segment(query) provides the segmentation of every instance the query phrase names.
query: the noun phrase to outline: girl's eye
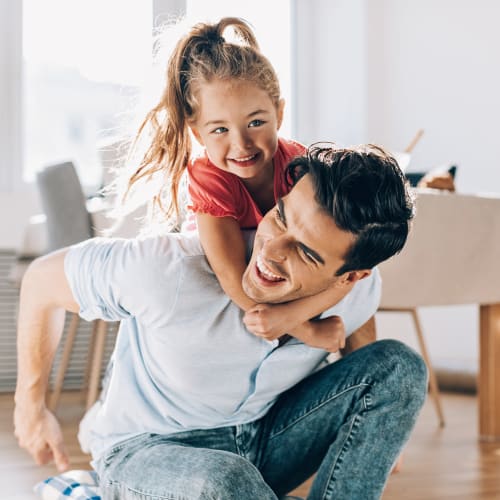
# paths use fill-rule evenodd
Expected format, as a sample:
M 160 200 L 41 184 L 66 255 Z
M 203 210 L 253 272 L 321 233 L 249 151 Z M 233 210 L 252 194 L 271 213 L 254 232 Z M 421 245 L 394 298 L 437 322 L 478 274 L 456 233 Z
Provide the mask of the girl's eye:
M 265 122 L 263 120 L 257 119 L 251 121 L 248 126 L 251 127 L 257 127 L 262 126 Z
M 217 134 L 221 134 L 225 132 L 227 132 L 228 129 L 225 127 L 218 127 L 212 131 L 212 133 Z

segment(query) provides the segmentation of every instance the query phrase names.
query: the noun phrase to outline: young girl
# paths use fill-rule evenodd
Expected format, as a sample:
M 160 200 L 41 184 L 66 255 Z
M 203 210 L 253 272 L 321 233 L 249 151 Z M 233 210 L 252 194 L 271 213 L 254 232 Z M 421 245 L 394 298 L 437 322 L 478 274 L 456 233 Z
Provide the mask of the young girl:
M 189 176 L 190 209 L 195 213 L 200 239 L 208 260 L 224 290 L 238 306 L 247 312 L 245 321 L 249 331 L 271 340 L 288 332 L 308 344 L 334 351 L 343 345 L 343 325 L 339 317 L 326 322 L 308 321 L 343 298 L 325 293 L 283 305 L 268 306 L 255 304 L 245 294 L 240 283 L 246 265 L 244 240 L 240 229 L 255 228 L 263 217 L 290 189 L 285 174 L 285 167 L 292 158 L 305 153 L 305 147 L 295 142 L 278 138 L 278 131 L 282 121 L 284 104 L 275 72 L 269 61 L 261 54 L 253 32 L 245 22 L 236 18 L 224 18 L 216 24 L 197 24 L 177 44 L 168 64 L 166 86 L 159 102 L 149 113 L 139 131 L 141 135 L 149 126 L 153 132 L 151 142 L 139 168 L 132 177 L 129 185 L 162 169 L 166 179 L 163 189 L 168 192 L 156 195 L 155 201 L 160 207 L 162 198 L 170 200 L 162 208 L 168 218 L 179 216 L 179 185 L 186 168 Z M 268 265 L 260 262 L 259 271 L 262 278 L 271 282 L 281 279 Z M 204 148 L 204 154 L 193 159 L 190 132 Z M 226 42 L 223 34 L 231 26 L 240 39 L 240 44 Z

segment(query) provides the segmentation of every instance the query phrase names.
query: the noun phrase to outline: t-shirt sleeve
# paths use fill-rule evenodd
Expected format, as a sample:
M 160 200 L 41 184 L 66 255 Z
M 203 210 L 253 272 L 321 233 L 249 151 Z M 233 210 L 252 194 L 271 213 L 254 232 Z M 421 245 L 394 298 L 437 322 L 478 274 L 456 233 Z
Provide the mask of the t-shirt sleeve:
M 334 315 L 340 316 L 344 323 L 346 334 L 347 337 L 352 334 L 371 318 L 376 312 L 380 303 L 381 295 L 381 279 L 378 269 L 374 268 L 369 276 L 357 282 L 349 294 L 337 304 L 323 313 L 320 317 L 326 317 Z
M 175 297 L 177 284 L 174 274 L 165 275 L 165 260 L 162 256 L 163 247 L 161 239 L 155 238 L 140 240 L 133 240 L 102 238 L 94 238 L 71 247 L 65 258 L 65 274 L 74 297 L 80 308 L 79 313 L 82 318 L 89 321 L 99 318 L 109 321 L 119 321 L 129 317 L 148 313 L 148 309 L 153 305 L 149 297 L 154 296 L 154 288 L 161 287 L 163 297 Z M 169 314 L 169 306 L 174 300 L 165 301 L 163 313 Z
M 238 220 L 245 210 L 240 201 L 244 199 L 238 191 L 238 184 L 234 182 L 230 175 L 220 170 L 216 167 L 208 164 L 208 160 L 204 159 L 198 159 L 188 167 L 189 181 L 189 192 L 191 203 L 188 208 L 196 213 L 205 213 L 217 217 L 232 217 Z

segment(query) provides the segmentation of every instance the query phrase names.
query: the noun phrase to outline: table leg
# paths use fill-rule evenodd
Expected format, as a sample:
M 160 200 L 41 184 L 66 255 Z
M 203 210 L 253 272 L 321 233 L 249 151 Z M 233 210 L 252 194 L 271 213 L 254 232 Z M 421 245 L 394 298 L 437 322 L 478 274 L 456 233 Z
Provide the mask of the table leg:
M 487 441 L 500 441 L 500 304 L 480 305 L 480 350 L 479 373 L 478 388 L 479 398 L 479 430 L 480 440 Z

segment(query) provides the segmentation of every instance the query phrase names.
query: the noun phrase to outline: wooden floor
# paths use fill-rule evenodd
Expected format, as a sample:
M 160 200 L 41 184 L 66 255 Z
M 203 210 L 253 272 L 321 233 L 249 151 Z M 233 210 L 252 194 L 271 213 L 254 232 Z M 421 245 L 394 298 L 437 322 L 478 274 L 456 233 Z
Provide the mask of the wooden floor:
M 433 406 L 428 402 L 423 410 L 414 433 L 405 451 L 403 468 L 400 473 L 392 475 L 383 498 L 385 500 L 440 500 L 444 499 L 485 500 L 500 499 L 500 443 L 479 443 L 477 439 L 477 400 L 474 396 L 451 394 L 443 395 L 447 426 L 443 429 L 438 429 Z M 36 498 L 31 491 L 32 486 L 39 480 L 50 476 L 55 470 L 51 467 L 37 467 L 27 454 L 18 448 L 12 433 L 12 395 L 0 395 L 0 499 L 5 500 L 32 500 Z M 73 468 L 88 468 L 88 457 L 80 451 L 76 440 L 77 424 L 83 410 L 78 393 L 63 394 L 59 412 Z M 306 497 L 308 486 L 303 486 L 294 493 Z

